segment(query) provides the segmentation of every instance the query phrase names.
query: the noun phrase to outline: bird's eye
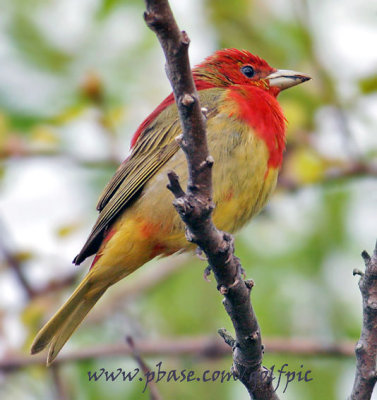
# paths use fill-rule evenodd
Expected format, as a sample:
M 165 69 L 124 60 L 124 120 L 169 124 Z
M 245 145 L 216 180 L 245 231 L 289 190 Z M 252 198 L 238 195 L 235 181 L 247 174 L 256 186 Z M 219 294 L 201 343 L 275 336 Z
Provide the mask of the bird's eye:
M 254 76 L 255 72 L 253 67 L 249 65 L 248 65 L 241 67 L 241 71 L 246 77 L 251 78 Z

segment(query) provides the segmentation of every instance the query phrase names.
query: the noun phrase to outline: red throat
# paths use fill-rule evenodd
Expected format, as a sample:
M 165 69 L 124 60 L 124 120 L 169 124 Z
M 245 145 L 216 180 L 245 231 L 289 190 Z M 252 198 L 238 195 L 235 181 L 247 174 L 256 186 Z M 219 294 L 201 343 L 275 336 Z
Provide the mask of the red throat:
M 278 168 L 282 165 L 283 154 L 285 147 L 285 128 L 286 120 L 280 106 L 275 97 L 268 92 L 254 86 L 240 86 L 236 85 L 230 88 L 228 95 L 235 103 L 235 110 L 230 114 L 239 118 L 248 124 L 255 132 L 266 144 L 269 151 L 268 168 Z

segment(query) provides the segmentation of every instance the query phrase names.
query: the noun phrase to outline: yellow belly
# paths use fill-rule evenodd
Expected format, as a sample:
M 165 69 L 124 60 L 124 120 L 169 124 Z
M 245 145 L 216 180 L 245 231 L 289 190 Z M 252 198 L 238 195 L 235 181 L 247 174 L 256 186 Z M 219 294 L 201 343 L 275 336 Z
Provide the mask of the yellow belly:
M 178 174 L 183 188 L 187 183 L 187 164 L 183 153 L 180 149 L 166 164 L 145 186 L 140 196 L 118 219 L 112 227 L 114 233 L 108 241 L 102 245 L 100 251 L 101 257 L 94 267 L 110 280 L 119 280 L 155 256 L 163 254 L 168 255 L 182 249 L 186 250 L 194 247 L 186 241 L 184 234 L 184 225 L 172 204 L 173 196 L 167 188 L 167 172 L 172 169 Z M 231 122 L 220 115 L 208 122 L 208 134 L 209 150 L 215 161 L 213 172 L 214 201 L 216 206 L 213 216 L 214 222 L 219 229 L 230 232 L 236 231 L 262 209 L 276 184 L 278 170 L 267 168 L 268 151 L 264 142 L 251 132 L 249 128 L 235 120 Z
M 278 173 L 278 169 L 268 169 L 267 164 L 269 155 L 268 150 L 264 142 L 251 132 L 249 128 L 235 120 L 231 121 L 221 115 L 208 122 L 208 136 L 209 150 L 215 161 L 213 168 L 213 196 L 216 207 L 214 211 L 213 218 L 217 227 L 222 230 L 233 232 L 240 228 L 251 218 L 259 212 L 266 203 L 269 196 L 275 187 Z M 172 205 L 173 197 L 166 189 L 168 170 L 174 170 L 178 175 L 183 188 L 187 185 L 187 165 L 183 152 L 179 151 L 166 165 L 159 173 L 148 182 L 143 193 L 144 209 L 153 225 L 158 225 L 163 232 L 170 233 L 174 236 L 178 235 L 183 238 L 184 226 L 179 216 L 175 211 Z M 221 132 L 221 138 L 218 133 L 219 127 L 222 127 Z M 211 124 L 215 125 L 217 129 L 211 129 Z M 181 244 L 187 246 L 185 238 Z

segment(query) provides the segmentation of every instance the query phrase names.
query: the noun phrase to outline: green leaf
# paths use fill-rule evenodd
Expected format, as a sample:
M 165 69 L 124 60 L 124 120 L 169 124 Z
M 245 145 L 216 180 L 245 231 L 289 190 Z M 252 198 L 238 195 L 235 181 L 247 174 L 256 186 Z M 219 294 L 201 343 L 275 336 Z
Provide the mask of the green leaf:
M 377 74 L 375 74 L 370 76 L 369 76 L 359 80 L 358 84 L 360 91 L 364 94 L 369 94 L 377 91 Z

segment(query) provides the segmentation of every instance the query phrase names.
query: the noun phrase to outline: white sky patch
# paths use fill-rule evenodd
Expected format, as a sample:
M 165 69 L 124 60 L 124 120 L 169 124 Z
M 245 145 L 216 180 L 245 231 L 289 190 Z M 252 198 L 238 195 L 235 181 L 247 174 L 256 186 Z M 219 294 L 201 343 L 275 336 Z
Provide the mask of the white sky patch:
M 4 50 L 0 56 L 0 91 L 10 107 L 23 112 L 40 115 L 50 115 L 56 112 L 67 102 L 63 99 L 67 96 L 67 88 L 62 85 L 62 80 L 51 74 L 39 71 L 29 66 L 26 66 L 20 58 Z M 57 102 L 56 92 L 61 92 Z
M 350 150 L 347 145 L 346 146 L 348 138 L 344 136 L 344 132 L 342 132 L 341 125 L 340 116 L 335 108 L 331 106 L 327 106 L 321 108 L 317 113 L 315 118 L 316 120 L 316 130 L 312 138 L 314 145 L 323 156 L 330 158 L 347 160 L 350 156 L 349 152 Z
M 80 179 L 75 175 L 76 171 L 66 162 L 53 159 L 38 160 L 38 159 L 8 164 L 7 175 L 3 187 L 3 193 L 0 199 L 0 213 L 3 223 L 9 233 L 10 243 L 14 246 L 10 251 L 19 249 L 31 251 L 37 257 L 27 263 L 27 271 L 34 284 L 41 286 L 64 271 L 70 271 L 74 269 L 71 263 L 73 258 L 80 249 L 79 239 L 84 240 L 83 232 L 79 232 L 64 239 L 58 237 L 57 231 L 60 227 L 75 223 L 80 220 L 84 212 L 86 193 L 79 185 Z
M 355 248 L 370 250 L 374 248 L 377 223 L 377 187 L 375 178 L 368 178 L 354 184 L 354 190 L 352 190 L 352 197 L 353 197 L 348 214 L 347 223 L 348 231 L 352 236 L 352 241 Z M 362 261 L 360 257 L 359 264 L 362 269 Z
M 172 0 L 170 3 L 177 20 L 177 22 L 180 28 L 188 32 L 191 42 L 189 50 L 190 54 L 190 58 L 192 66 L 197 64 L 214 51 L 216 50 L 215 32 L 211 30 L 206 19 L 206 15 L 203 1 L 197 0 Z M 188 19 L 188 15 L 194 16 Z
M 349 308 L 349 318 L 355 318 L 355 316 L 360 316 L 360 292 L 357 283 L 357 279 L 353 276 L 352 272 L 359 264 L 362 269 L 362 260 L 358 253 L 353 254 L 353 256 L 334 251 L 323 263 L 321 270 L 324 280 L 337 300 L 341 301 L 347 304 Z M 344 287 L 350 288 L 345 292 Z
M 69 52 L 75 51 L 84 41 L 90 33 L 90 22 L 100 2 L 99 0 L 66 0 L 62 1 L 54 0 L 46 3 L 42 7 L 38 8 L 33 19 L 41 30 L 48 38 L 51 43 L 64 51 Z
M 110 141 L 105 128 L 101 124 L 101 114 L 96 109 L 92 108 L 85 111 L 82 115 L 59 128 L 59 130 L 67 148 L 71 151 L 76 158 L 83 160 L 98 160 L 105 159 L 109 156 L 108 151 Z
M 311 14 L 313 17 L 316 36 L 317 52 L 322 61 L 329 69 L 333 71 L 333 75 L 338 76 L 340 84 L 342 79 L 347 79 L 351 80 L 374 71 L 377 65 L 377 52 L 371 51 L 375 46 L 377 40 L 376 17 L 377 9 L 376 4 L 367 0 L 345 0 L 340 2 L 336 0 L 328 1 L 313 1 L 310 3 L 312 10 Z

